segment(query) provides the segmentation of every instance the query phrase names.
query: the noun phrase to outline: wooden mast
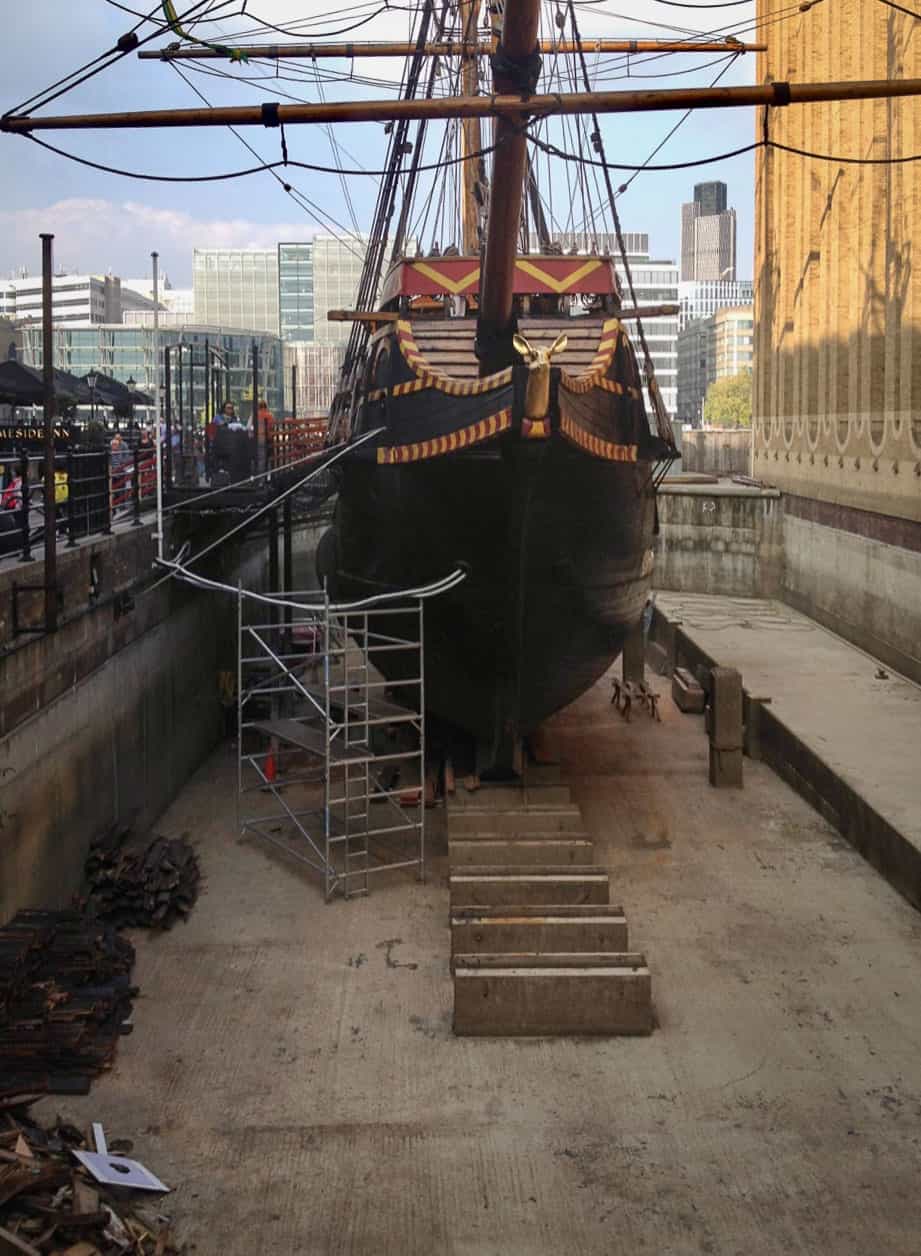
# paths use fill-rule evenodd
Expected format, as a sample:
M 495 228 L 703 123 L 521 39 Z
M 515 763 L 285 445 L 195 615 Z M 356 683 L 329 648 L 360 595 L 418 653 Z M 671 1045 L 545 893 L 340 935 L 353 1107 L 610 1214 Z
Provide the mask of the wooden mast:
M 263 44 L 235 46 L 229 50 L 195 46 L 181 47 L 174 45 L 154 50 L 143 49 L 137 53 L 139 59 L 168 61 L 210 59 L 239 62 L 252 59 L 337 59 L 400 57 L 415 55 L 419 51 L 412 42 L 332 42 L 277 45 Z M 621 54 L 641 54 L 666 52 L 687 53 L 728 53 L 762 52 L 767 50 L 766 43 L 746 43 L 734 40 L 696 41 L 608 39 L 586 37 L 580 42 L 584 53 Z M 475 23 L 471 40 L 444 40 L 427 43 L 421 51 L 425 55 L 447 57 L 485 56 L 495 52 L 495 41 L 477 40 Z M 541 53 L 573 53 L 579 50 L 577 42 L 570 39 L 538 41 Z M 461 0 L 460 9 L 466 7 Z
M 482 166 L 482 157 L 470 157 L 482 149 L 481 128 L 479 118 L 465 118 L 462 123 L 462 185 L 461 195 L 462 251 L 469 255 L 478 255 L 480 248 L 479 209 L 477 192 Z M 459 6 L 463 43 L 460 71 L 463 95 L 470 97 L 478 94 L 477 28 L 479 12 L 479 0 L 460 0 Z M 485 189 L 480 185 L 479 191 L 481 198 Z
M 0 117 L 0 132 L 29 134 L 37 131 L 147 128 L 160 127 L 276 126 L 281 123 L 384 122 L 406 118 L 497 117 L 515 132 L 523 119 L 588 113 L 611 114 L 759 106 L 773 107 L 821 102 L 921 96 L 921 78 L 817 83 L 776 82 L 751 86 L 609 92 L 578 92 L 529 96 L 507 95 L 405 100 L 367 100 L 363 101 L 152 110 L 54 116 L 7 115 Z
M 511 356 L 511 336 L 514 331 L 513 302 L 515 266 L 524 184 L 527 171 L 527 140 L 521 115 L 500 114 L 495 122 L 493 176 L 487 220 L 485 252 L 482 268 L 477 333 L 477 352 L 481 373 L 485 375 L 508 364 Z M 535 87 L 539 63 L 534 67 L 530 61 L 536 54 L 540 12 L 538 0 L 505 0 L 501 38 L 494 62 L 494 87 L 497 93 L 520 92 L 519 100 L 528 97 Z

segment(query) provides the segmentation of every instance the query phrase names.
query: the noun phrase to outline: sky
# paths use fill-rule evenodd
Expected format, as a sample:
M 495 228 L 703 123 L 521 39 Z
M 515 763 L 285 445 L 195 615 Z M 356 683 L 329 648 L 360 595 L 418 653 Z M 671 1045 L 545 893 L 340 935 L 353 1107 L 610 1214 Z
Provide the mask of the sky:
M 315 209 L 305 211 L 267 172 L 219 183 L 157 183 L 90 170 L 16 135 L 1 134 L 0 157 L 5 175 L 0 203 L 0 275 L 40 268 L 39 232 L 54 232 L 55 264 L 65 270 L 138 277 L 150 274 L 150 252 L 155 248 L 174 287 L 190 285 L 193 247 L 271 247 L 278 239 L 302 240 L 319 230 L 368 229 L 377 192 L 377 178 L 297 171 L 288 177 Z M 32 0 L 31 5 L 5 5 L 0 81 L 0 111 L 10 110 L 110 47 L 138 20 L 109 0 Z M 218 173 L 255 165 L 255 159 L 225 127 L 188 130 L 42 132 L 40 136 L 70 153 L 119 169 L 176 176 Z M 652 253 L 678 260 L 681 202 L 691 199 L 694 182 L 723 178 L 738 216 L 738 275 L 747 279 L 752 274 L 753 158 L 751 154 L 690 170 L 639 175 L 618 202 L 624 230 L 649 232 Z M 754 2 L 722 7 L 677 6 L 661 0 L 616 0 L 598 4 L 579 2 L 581 34 L 663 39 L 730 28 L 741 33 L 754 23 Z M 198 106 L 201 102 L 170 65 L 130 55 L 40 111 L 56 114 Z M 226 0 L 219 21 L 195 30 L 209 39 L 228 39 L 265 21 L 280 26 L 303 21 L 298 37 L 305 40 L 336 32 L 372 10 L 351 0 L 331 13 L 328 0 L 248 0 L 245 17 L 238 16 L 241 0 Z M 235 79 L 265 71 L 206 61 L 205 69 L 225 71 L 231 78 L 189 72 L 191 79 L 213 104 L 257 103 L 287 91 L 307 100 L 394 97 L 394 90 L 342 82 L 272 82 L 268 93 Z M 333 138 L 342 163 L 375 171 L 380 165 L 387 141 L 380 124 L 342 124 L 332 137 L 322 128 L 303 126 L 286 129 L 290 157 L 322 165 L 334 164 Z M 736 148 L 754 139 L 754 114 L 748 108 L 693 113 L 654 159 L 659 162 L 687 161 Z M 642 163 L 682 115 L 670 112 L 603 117 L 602 128 L 608 161 Z M 630 74 L 603 83 L 604 89 L 704 86 L 724 67 L 706 54 L 631 61 Z M 340 39 L 406 39 L 410 14 L 393 6 Z M 265 161 L 279 157 L 279 133 L 248 127 L 243 134 Z M 754 82 L 757 60 L 750 54 L 735 60 L 720 84 Z M 390 61 L 363 62 L 366 72 L 391 81 L 400 69 Z M 156 34 L 151 49 L 174 41 L 148 21 L 138 35 Z M 150 14 L 154 0 L 123 0 L 127 7 Z M 264 36 L 283 43 L 287 37 L 267 30 Z M 349 62 L 330 62 L 331 67 L 347 73 Z M 181 13 L 195 0 L 177 0 Z

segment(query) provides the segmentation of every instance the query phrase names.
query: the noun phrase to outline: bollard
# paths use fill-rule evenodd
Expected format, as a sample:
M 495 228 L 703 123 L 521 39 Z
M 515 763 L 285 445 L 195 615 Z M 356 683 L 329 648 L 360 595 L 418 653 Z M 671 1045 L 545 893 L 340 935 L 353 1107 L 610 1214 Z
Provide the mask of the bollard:
M 67 505 L 67 539 L 66 548 L 71 549 L 76 547 L 76 530 L 75 509 L 76 485 L 74 471 L 74 457 L 72 451 L 68 450 L 66 457 L 66 469 L 68 490 Z
M 140 447 L 136 443 L 133 452 L 133 479 L 132 483 L 133 527 L 141 526 L 140 489 Z
M 21 550 L 19 562 L 26 562 L 32 561 L 30 530 L 29 518 L 31 493 L 29 479 L 29 462 L 27 453 L 23 451 L 20 458 L 21 501 L 20 510 Z
M 103 483 L 102 493 L 103 503 L 103 526 L 100 530 L 103 535 L 112 535 L 112 493 L 111 470 L 110 451 L 106 448 L 103 452 L 103 473 L 101 478 Z
M 707 726 L 710 741 L 709 752 L 709 780 L 713 787 L 741 787 L 743 783 L 743 701 L 741 676 L 737 668 L 715 667 L 711 669 L 710 703 L 708 711 Z

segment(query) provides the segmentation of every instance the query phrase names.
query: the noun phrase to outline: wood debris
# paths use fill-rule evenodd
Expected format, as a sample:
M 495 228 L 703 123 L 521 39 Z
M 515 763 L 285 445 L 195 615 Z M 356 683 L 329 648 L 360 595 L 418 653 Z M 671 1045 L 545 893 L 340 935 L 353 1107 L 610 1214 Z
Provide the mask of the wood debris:
M 135 957 L 134 947 L 109 926 L 74 911 L 23 910 L 0 930 L 0 1114 L 5 1096 L 23 1092 L 88 1093 L 92 1079 L 111 1065 L 119 1037 L 130 1030 L 129 1020 L 136 991 L 129 978 Z
M 31 1099 L 12 1099 L 0 1113 L 0 1149 L 9 1144 L 27 1146 L 29 1155 L 7 1154 L 0 1161 L 0 1253 L 24 1253 L 28 1256 L 111 1256 L 129 1252 L 142 1256 L 181 1256 L 183 1249 L 176 1244 L 167 1218 L 162 1217 L 147 1196 L 139 1200 L 137 1192 L 106 1188 L 93 1181 L 72 1155 L 73 1150 L 94 1150 L 80 1131 L 58 1118 L 50 1128 L 42 1127 L 30 1113 Z
M 129 829 L 115 827 L 92 844 L 86 863 L 86 876 L 89 888 L 87 902 L 94 914 L 118 927 L 141 927 L 168 929 L 178 920 L 188 916 L 197 898 L 200 884 L 200 868 L 196 852 L 184 838 L 138 837 Z

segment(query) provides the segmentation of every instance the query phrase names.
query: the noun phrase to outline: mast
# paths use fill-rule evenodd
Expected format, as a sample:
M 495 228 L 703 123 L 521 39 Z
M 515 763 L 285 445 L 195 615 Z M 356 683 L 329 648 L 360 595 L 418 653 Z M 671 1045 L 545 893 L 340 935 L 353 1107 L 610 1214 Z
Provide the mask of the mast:
M 462 223 L 462 251 L 469 255 L 477 255 L 480 249 L 479 204 L 485 190 L 481 179 L 482 157 L 471 158 L 471 154 L 479 153 L 482 147 L 480 122 L 478 118 L 465 118 L 462 123 L 461 147 L 462 167 L 461 217 Z M 466 96 L 476 96 L 478 92 L 477 30 L 479 11 L 479 0 L 460 0 L 459 6 L 463 43 L 460 71 L 462 93 Z
M 511 338 L 515 330 L 513 312 L 514 274 L 524 183 L 527 171 L 527 141 L 523 117 L 501 113 L 496 119 L 494 133 L 495 147 L 492 184 L 487 222 L 485 253 L 482 267 L 476 349 L 482 376 L 508 365 L 512 357 Z M 537 45 L 539 10 L 538 0 L 506 0 L 500 41 L 493 60 L 494 91 L 499 94 L 518 93 L 523 100 L 533 93 L 541 69 Z

